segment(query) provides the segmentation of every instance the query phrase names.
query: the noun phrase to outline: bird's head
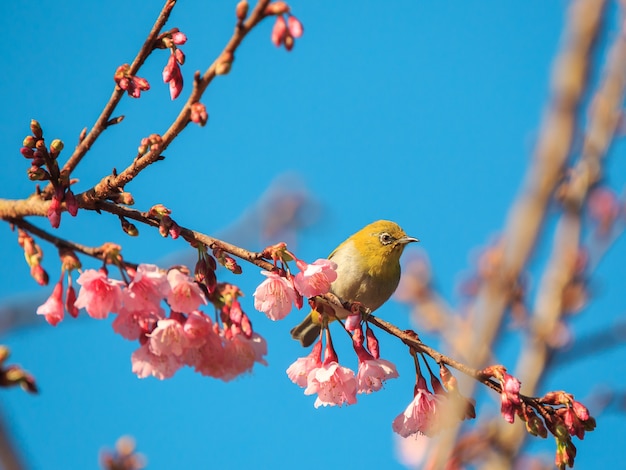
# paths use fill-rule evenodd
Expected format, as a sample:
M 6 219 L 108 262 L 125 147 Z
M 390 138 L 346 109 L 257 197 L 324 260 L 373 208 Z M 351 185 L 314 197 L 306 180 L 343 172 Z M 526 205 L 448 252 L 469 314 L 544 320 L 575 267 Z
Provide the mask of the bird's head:
M 389 263 L 397 264 L 405 247 L 408 243 L 420 241 L 417 238 L 409 237 L 400 226 L 393 222 L 385 220 L 379 220 L 366 226 L 358 232 L 354 234 L 351 238 L 360 254 L 372 265 L 383 265 Z

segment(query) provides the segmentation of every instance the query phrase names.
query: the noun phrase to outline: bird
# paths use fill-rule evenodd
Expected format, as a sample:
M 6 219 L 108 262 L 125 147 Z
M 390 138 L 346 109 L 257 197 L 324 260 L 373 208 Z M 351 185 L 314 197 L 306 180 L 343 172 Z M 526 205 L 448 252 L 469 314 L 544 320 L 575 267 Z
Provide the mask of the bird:
M 344 303 L 358 303 L 373 312 L 386 302 L 397 288 L 401 275 L 400 258 L 407 244 L 420 241 L 416 238 L 408 236 L 400 226 L 394 222 L 386 220 L 379 220 L 366 226 L 346 239 L 327 258 L 337 264 L 337 279 L 331 284 L 330 291 Z M 291 334 L 294 339 L 299 340 L 303 347 L 309 347 L 319 336 L 322 325 L 322 319 L 320 313 L 313 309 L 303 321 L 291 330 Z

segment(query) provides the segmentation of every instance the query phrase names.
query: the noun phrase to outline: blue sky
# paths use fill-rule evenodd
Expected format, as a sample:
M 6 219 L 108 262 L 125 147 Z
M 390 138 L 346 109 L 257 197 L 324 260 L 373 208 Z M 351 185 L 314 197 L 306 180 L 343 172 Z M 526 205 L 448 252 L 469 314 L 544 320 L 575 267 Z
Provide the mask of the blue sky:
M 368 222 L 391 218 L 421 240 L 420 248 L 429 255 L 439 289 L 454 306 L 459 304 L 456 287 L 461 273 L 471 268 L 471 253 L 491 239 L 502 226 L 531 155 L 548 92 L 550 65 L 557 48 L 568 2 L 534 0 L 515 4 L 493 0 L 478 2 L 289 2 L 306 31 L 290 54 L 270 44 L 271 21 L 266 22 L 246 38 L 227 77 L 218 77 L 203 98 L 211 118 L 206 128 L 189 127 L 165 153 L 166 157 L 127 187 L 142 211 L 159 202 L 170 207 L 177 222 L 209 234 L 227 233 L 250 249 L 262 248 L 259 239 L 228 229 L 274 182 L 308 192 L 314 202 L 307 214 L 310 225 L 298 238 L 295 252 L 309 261 L 327 255 L 342 240 Z M 382 338 L 382 355 L 396 362 L 401 376 L 382 392 L 360 398 L 357 406 L 314 410 L 314 400 L 288 381 L 284 371 L 304 351 L 287 335 L 301 313 L 295 312 L 283 322 L 273 323 L 252 308 L 252 292 L 262 278 L 254 266 L 243 265 L 244 275 L 236 279 L 247 294 L 243 306 L 269 344 L 268 365 L 227 385 L 183 369 L 171 380 L 137 379 L 130 371 L 130 355 L 136 346 L 114 334 L 108 322 L 66 320 L 55 328 L 41 323 L 8 331 L 1 340 L 13 350 L 13 358 L 36 375 L 42 392 L 34 398 L 16 390 L 2 391 L 2 412 L 30 469 L 95 468 L 99 449 L 112 445 L 121 434 L 132 434 L 153 468 L 272 467 L 292 465 L 302 468 L 330 467 L 401 468 L 394 457 L 391 421 L 412 398 L 413 374 L 410 358 L 394 338 Z M 18 198 L 30 195 L 35 187 L 26 177 L 26 163 L 18 151 L 32 117 L 41 121 L 47 139 L 61 138 L 71 150 L 82 128 L 91 126 L 111 94 L 116 66 L 132 60 L 158 13 L 161 2 L 121 1 L 95 2 L 3 2 L 0 23 L 5 35 L 0 54 L 2 103 L 0 143 L 5 153 L 0 198 Z M 127 118 L 104 134 L 73 175 L 80 179 L 77 190 L 86 190 L 114 167 L 121 170 L 131 162 L 141 136 L 164 131 L 180 109 L 159 77 L 168 55 L 156 52 L 140 72 L 152 85 L 140 100 L 124 99 L 117 110 Z M 236 2 L 186 1 L 177 6 L 168 25 L 187 33 L 184 100 L 194 71 L 206 69 L 231 35 Z M 187 247 L 183 241 L 162 240 L 154 230 L 140 227 L 141 236 L 132 240 L 122 234 L 116 219 L 107 215 L 83 214 L 76 219 L 63 218 L 60 233 L 84 244 L 121 243 L 127 260 L 152 263 Z M 619 239 L 598 268 L 593 285 L 594 305 L 573 320 L 576 336 L 623 324 L 625 242 Z M 601 386 L 624 390 L 624 350 L 621 346 L 552 370 L 542 390 L 566 389 L 582 399 Z M 0 297 L 8 304 L 48 294 L 52 287 L 41 289 L 30 278 L 14 235 L 0 224 L 3 265 L 0 269 Z M 579 468 L 613 465 L 613 449 L 626 428 L 623 414 L 606 412 L 598 417 L 598 429 L 578 445 Z M 607 183 L 621 192 L 626 174 L 623 144 L 617 142 L 607 163 Z M 402 327 L 409 327 L 407 306 L 390 301 L 378 313 Z M 54 281 L 59 274 L 55 251 L 44 242 L 45 266 Z M 486 393 L 483 412 L 498 413 L 497 397 Z M 529 447 L 552 458 L 553 440 Z M 506 347 L 497 359 L 513 366 L 512 347 Z M 536 265 L 547 252 L 548 243 L 539 246 Z M 615 34 L 612 23 L 601 44 Z M 438 338 L 424 337 L 435 346 Z

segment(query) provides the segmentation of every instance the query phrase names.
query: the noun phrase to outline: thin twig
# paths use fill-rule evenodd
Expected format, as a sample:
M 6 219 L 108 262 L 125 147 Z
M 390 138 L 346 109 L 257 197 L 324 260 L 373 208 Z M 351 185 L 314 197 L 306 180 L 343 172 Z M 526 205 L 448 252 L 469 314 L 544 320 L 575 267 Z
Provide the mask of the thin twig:
M 151 150 L 144 155 L 138 158 L 124 170 L 116 175 L 110 175 L 104 178 L 90 190 L 77 196 L 79 200 L 87 201 L 97 199 L 105 199 L 133 180 L 142 170 L 159 159 L 162 153 L 184 129 L 190 121 L 190 113 L 191 105 L 199 101 L 206 89 L 215 77 L 217 67 L 226 52 L 234 57 L 234 53 L 248 33 L 266 17 L 264 11 L 270 0 L 260 0 L 245 22 L 235 27 L 234 33 L 223 50 L 205 72 L 201 78 L 196 77 L 192 91 L 187 101 L 183 106 L 178 116 L 162 136 L 162 142 L 157 150 Z
M 79 143 L 76 147 L 73 153 L 62 168 L 61 172 L 70 175 L 100 135 L 108 126 L 109 121 L 114 111 L 125 92 L 116 85 L 108 101 L 100 115 L 91 129 Z M 164 5 L 147 38 L 142 47 L 131 64 L 129 72 L 131 75 L 135 75 L 152 51 L 154 42 L 163 27 L 167 21 L 173 8 L 176 4 L 176 0 L 166 0 Z M 45 195 L 49 196 L 52 190 L 52 186 L 48 185 L 44 191 Z

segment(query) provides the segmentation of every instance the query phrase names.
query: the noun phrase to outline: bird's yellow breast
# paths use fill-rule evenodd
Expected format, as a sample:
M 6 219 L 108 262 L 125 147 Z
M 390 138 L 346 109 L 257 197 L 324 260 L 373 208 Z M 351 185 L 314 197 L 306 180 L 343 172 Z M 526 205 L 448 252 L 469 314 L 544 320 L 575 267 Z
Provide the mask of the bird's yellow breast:
M 384 254 L 358 249 L 354 240 L 349 239 L 337 248 L 329 258 L 337 264 L 337 279 L 331 286 L 331 291 L 345 302 L 358 302 L 373 311 L 380 307 L 394 293 L 400 278 L 400 266 L 399 261 L 401 250 L 385 252 Z

